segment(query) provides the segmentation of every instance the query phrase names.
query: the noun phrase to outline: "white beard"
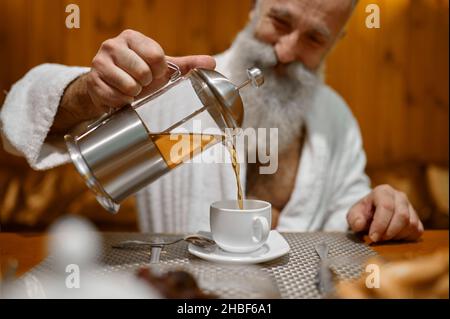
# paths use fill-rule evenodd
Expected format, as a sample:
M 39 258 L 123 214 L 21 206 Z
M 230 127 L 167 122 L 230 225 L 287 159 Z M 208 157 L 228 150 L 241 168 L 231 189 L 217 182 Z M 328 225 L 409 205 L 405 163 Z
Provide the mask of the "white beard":
M 283 66 L 283 74 L 277 74 L 273 67 L 277 64 L 277 58 L 273 47 L 257 40 L 253 34 L 253 23 L 250 23 L 244 30 L 239 33 L 232 46 L 229 68 L 231 78 L 239 83 L 247 78 L 246 70 L 251 67 L 258 67 L 263 71 L 265 82 L 261 88 L 256 89 L 251 87 L 242 89 L 240 93 L 243 100 L 245 112 L 243 128 L 263 128 L 267 129 L 278 128 L 278 151 L 282 152 L 291 146 L 294 141 L 300 139 L 305 120 L 305 114 L 312 105 L 315 92 L 321 81 L 321 77 L 309 71 L 300 63 L 296 62 Z M 258 144 L 268 142 L 262 140 L 258 135 Z M 253 148 L 250 144 L 249 151 Z

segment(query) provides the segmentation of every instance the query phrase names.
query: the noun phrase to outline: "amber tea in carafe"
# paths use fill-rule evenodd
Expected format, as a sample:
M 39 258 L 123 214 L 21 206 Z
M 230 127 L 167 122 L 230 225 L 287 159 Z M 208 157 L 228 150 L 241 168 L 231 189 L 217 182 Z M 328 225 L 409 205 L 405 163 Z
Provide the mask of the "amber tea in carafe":
M 186 133 L 188 134 L 164 133 L 158 133 L 152 134 L 150 136 L 164 160 L 171 170 L 184 162 L 188 161 L 208 148 L 223 140 L 224 136 L 220 135 L 202 134 Z

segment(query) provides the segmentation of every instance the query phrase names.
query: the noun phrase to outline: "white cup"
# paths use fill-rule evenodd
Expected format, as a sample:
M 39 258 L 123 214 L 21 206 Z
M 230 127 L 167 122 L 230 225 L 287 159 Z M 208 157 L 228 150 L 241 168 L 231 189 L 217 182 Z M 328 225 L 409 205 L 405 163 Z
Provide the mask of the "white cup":
M 269 235 L 271 228 L 271 204 L 267 202 L 258 200 L 244 200 L 243 204 L 244 210 L 240 209 L 236 200 L 226 200 L 213 203 L 210 207 L 210 225 L 213 239 L 219 247 L 226 251 L 236 253 L 245 253 L 254 251 L 263 246 Z

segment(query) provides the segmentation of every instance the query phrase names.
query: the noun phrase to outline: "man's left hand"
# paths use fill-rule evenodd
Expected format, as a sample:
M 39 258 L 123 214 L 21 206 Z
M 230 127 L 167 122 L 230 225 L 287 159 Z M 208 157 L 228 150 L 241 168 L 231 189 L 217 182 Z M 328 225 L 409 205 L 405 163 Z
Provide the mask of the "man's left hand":
M 390 240 L 417 240 L 422 234 L 424 229 L 423 225 L 414 209 L 405 194 L 394 189 L 388 185 L 383 185 L 375 188 L 372 192 L 357 203 L 352 207 L 347 215 L 347 220 L 349 225 L 354 232 L 360 232 L 367 231 L 371 240 L 375 242 Z

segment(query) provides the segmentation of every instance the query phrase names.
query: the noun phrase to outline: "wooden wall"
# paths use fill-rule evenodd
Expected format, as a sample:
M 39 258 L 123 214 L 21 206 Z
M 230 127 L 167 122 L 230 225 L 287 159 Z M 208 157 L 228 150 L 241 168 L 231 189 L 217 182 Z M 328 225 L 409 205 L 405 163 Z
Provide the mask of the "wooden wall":
M 363 0 L 359 5 L 348 29 L 348 34 L 333 53 L 328 64 L 328 80 L 346 99 L 354 111 L 361 125 L 370 163 L 379 165 L 408 160 L 415 160 L 447 162 L 448 156 L 448 0 Z M 158 40 L 170 55 L 198 53 L 216 54 L 228 47 L 237 31 L 245 24 L 252 0 L 25 0 L 0 0 L 0 90 L 5 91 L 30 68 L 42 62 L 55 62 L 73 65 L 88 65 L 103 40 L 116 35 L 125 28 L 136 29 Z M 70 3 L 78 3 L 81 9 L 81 29 L 68 30 L 64 26 L 65 6 Z M 366 16 L 365 5 L 372 2 L 379 3 L 381 10 L 381 29 L 367 29 L 364 23 Z
M 328 82 L 344 96 L 353 110 L 361 126 L 370 165 L 383 165 L 408 161 L 447 163 L 449 150 L 448 131 L 449 102 L 448 93 L 449 78 L 448 67 L 449 49 L 448 0 L 385 0 L 371 1 L 366 0 L 361 2 L 349 26 L 348 35 L 339 45 L 332 55 L 328 65 Z M 363 25 L 367 15 L 364 9 L 366 3 L 379 3 L 381 10 L 381 29 L 368 29 Z
M 332 53 L 327 66 L 327 80 L 349 103 L 361 126 L 370 166 L 375 167 L 411 162 L 448 164 L 448 0 L 361 0 L 349 25 L 347 35 Z M 136 29 L 159 41 L 169 55 L 197 54 L 216 54 L 227 48 L 237 32 L 246 23 L 252 0 L 0 0 L 0 105 L 4 98 L 4 92 L 33 66 L 46 62 L 53 62 L 74 65 L 88 65 L 102 41 L 116 35 L 126 28 Z M 50 188 L 64 182 L 64 178 L 74 179 L 74 172 L 69 168 L 46 173 L 30 172 L 24 161 L 0 152 L 0 222 L 12 216 L 23 216 L 23 223 L 33 225 L 40 219 L 39 214 L 30 219 L 29 210 L 43 212 L 54 209 L 50 200 L 39 206 L 28 197 L 43 191 L 43 186 Z M 74 206 L 73 211 L 83 212 L 85 206 L 72 202 L 81 200 L 92 201 L 91 195 L 83 195 L 84 187 L 79 183 L 76 191 L 61 193 L 54 191 L 53 200 L 73 196 L 62 207 Z M 381 9 L 381 29 L 368 30 L 365 26 L 365 6 L 369 3 L 378 3 Z M 81 29 L 65 29 L 65 6 L 70 3 L 79 4 L 81 11 Z

